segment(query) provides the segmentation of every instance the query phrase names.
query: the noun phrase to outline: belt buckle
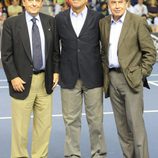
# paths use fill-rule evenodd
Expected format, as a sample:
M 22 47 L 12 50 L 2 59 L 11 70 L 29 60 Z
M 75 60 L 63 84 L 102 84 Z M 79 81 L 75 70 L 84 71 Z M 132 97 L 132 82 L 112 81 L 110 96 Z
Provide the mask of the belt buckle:
M 110 71 L 114 71 L 119 73 L 123 72 L 122 71 L 120 67 L 116 68 L 118 67 L 112 67 L 114 68 L 110 68 L 109 71 L 110 73 Z
M 116 72 L 121 73 L 121 69 L 119 68 L 115 68 L 116 70 Z
M 34 72 L 32 73 L 36 75 L 41 73 L 45 71 L 43 70 L 40 70 L 36 71 L 32 71 Z

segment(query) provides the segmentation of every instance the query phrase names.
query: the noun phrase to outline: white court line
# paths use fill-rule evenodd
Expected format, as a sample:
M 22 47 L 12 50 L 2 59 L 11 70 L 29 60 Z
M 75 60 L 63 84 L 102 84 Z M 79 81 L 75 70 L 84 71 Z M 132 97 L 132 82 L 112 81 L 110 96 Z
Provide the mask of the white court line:
M 7 82 L 7 80 L 5 79 L 0 79 L 0 82 Z
M 155 86 L 158 86 L 158 81 L 148 81 L 149 83 Z M 156 84 L 156 82 L 157 82 L 157 83 Z
M 152 74 L 148 77 L 153 76 L 158 76 L 158 74 Z
M 6 89 L 10 87 L 7 86 L 0 86 L 0 89 Z
M 158 110 L 145 110 L 144 113 L 158 113 Z M 11 119 L 11 117 L 0 117 L 0 120 L 7 120 Z M 62 117 L 62 114 L 55 114 L 53 115 L 51 116 L 53 117 Z M 114 113 L 112 112 L 104 112 L 104 115 L 111 115 Z M 87 114 L 83 113 L 82 112 L 82 116 L 85 116 Z M 30 117 L 33 118 L 33 116 Z

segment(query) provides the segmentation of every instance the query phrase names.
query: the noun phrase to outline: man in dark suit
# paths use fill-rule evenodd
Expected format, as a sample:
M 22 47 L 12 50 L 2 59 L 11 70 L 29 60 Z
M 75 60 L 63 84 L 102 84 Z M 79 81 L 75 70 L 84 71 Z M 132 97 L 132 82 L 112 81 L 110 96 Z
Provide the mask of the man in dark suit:
M 63 116 L 65 124 L 66 130 L 65 151 L 64 156 L 76 158 L 81 157 L 80 148 L 80 135 L 81 125 L 82 105 L 83 97 L 85 102 L 85 106 L 86 116 L 89 127 L 91 147 L 91 154 L 93 158 L 101 158 L 105 157 L 106 153 L 106 149 L 104 140 L 103 123 L 103 93 L 102 89 L 103 83 L 103 77 L 102 70 L 100 49 L 99 44 L 99 20 L 102 16 L 96 12 L 89 10 L 86 6 L 88 0 L 70 0 L 69 2 L 71 7 L 70 9 L 61 13 L 56 16 L 57 30 L 59 38 L 61 42 L 60 82 L 61 87 L 62 107 Z
M 7 19 L 4 24 L 2 38 L 2 61 L 3 65 L 8 81 L 12 104 L 12 142 L 11 157 L 16 158 L 23 157 L 28 158 L 29 156 L 27 149 L 28 141 L 28 131 L 30 120 L 30 116 L 33 110 L 33 121 L 32 144 L 32 149 L 31 158 L 47 158 L 48 154 L 48 147 L 51 130 L 52 122 L 51 123 L 52 117 L 52 89 L 56 86 L 59 77 L 58 72 L 58 61 L 59 63 L 58 55 L 59 53 L 58 44 L 56 44 L 56 30 L 54 18 L 50 16 L 39 13 L 42 6 L 43 2 L 42 0 L 23 0 L 23 2 L 26 12 L 18 16 Z
M 154 47 L 153 42 L 151 38 L 149 28 L 146 22 L 143 18 L 137 16 L 126 11 L 127 3 L 128 0 L 109 0 L 108 4 L 111 11 L 113 14 L 105 18 L 100 21 L 100 31 L 102 44 L 102 48 L 104 75 L 104 88 L 106 96 L 110 95 L 119 137 L 124 157 L 129 158 L 149 158 L 147 140 L 146 132 L 144 124 L 143 113 L 143 84 L 148 88 L 146 77 L 150 75 L 152 69 L 152 65 L 155 63 L 156 57 L 156 51 Z

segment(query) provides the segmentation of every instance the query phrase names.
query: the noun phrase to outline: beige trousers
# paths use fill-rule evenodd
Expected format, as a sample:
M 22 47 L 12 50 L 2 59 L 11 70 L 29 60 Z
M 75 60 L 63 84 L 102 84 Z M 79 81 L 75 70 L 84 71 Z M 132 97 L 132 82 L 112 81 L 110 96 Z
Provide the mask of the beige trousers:
M 106 154 L 106 148 L 104 139 L 103 122 L 103 92 L 102 87 L 90 89 L 87 89 L 83 84 L 81 80 L 78 80 L 74 89 L 61 89 L 62 105 L 62 111 L 66 129 L 65 148 L 65 154 L 64 152 L 65 157 L 81 157 L 80 148 L 80 137 L 81 125 L 82 103 L 84 98 L 85 106 L 86 116 L 89 128 L 90 137 L 91 149 L 91 154 L 93 158 L 103 158 Z
M 32 82 L 29 94 L 27 98 L 23 100 L 19 100 L 14 98 L 12 98 L 12 133 L 11 154 L 11 158 L 28 158 L 29 156 L 27 148 L 28 142 L 28 131 L 30 123 L 30 118 L 32 111 L 33 113 L 33 120 L 32 141 L 32 145 L 31 158 L 47 158 L 48 152 L 48 148 L 51 130 L 52 124 L 52 95 L 48 95 L 46 92 L 45 87 L 44 77 L 45 73 L 41 73 L 37 75 L 33 75 L 32 80 Z
M 124 158 L 149 158 L 148 150 L 147 137 L 144 123 L 143 114 L 143 110 L 144 106 L 143 101 L 143 87 L 141 83 L 139 87 L 138 86 L 139 91 L 138 93 L 134 93 L 130 88 L 127 83 L 125 79 L 123 74 L 111 70 L 110 75 L 110 79 L 111 83 L 110 88 L 110 96 L 114 113 L 116 123 L 121 146 L 122 147 L 123 155 Z

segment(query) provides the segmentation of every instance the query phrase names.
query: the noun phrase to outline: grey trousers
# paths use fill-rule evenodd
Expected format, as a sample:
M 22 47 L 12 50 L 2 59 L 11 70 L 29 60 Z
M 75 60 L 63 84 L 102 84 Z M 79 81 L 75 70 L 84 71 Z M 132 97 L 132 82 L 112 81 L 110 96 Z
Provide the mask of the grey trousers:
M 115 119 L 119 138 L 123 153 L 123 157 L 126 158 L 149 158 L 147 141 L 147 137 L 144 123 L 143 114 L 144 103 L 143 102 L 143 86 L 141 83 L 139 87 L 138 86 L 139 92 L 135 93 L 131 90 L 126 81 L 123 74 L 118 72 L 112 71 L 110 73 L 110 83 L 111 81 L 110 88 L 110 97 L 112 104 Z
M 91 154 L 93 158 L 104 158 L 104 155 L 106 155 L 106 149 L 104 137 L 103 124 L 103 92 L 102 87 L 91 89 L 87 89 L 83 84 L 81 80 L 78 80 L 74 89 L 61 89 L 62 105 L 62 109 L 65 126 L 66 130 L 65 147 L 64 156 L 67 157 L 81 157 L 80 146 L 80 140 L 81 122 L 82 106 L 83 100 L 84 98 L 85 106 L 86 116 L 89 128 L 90 137 L 91 149 Z

